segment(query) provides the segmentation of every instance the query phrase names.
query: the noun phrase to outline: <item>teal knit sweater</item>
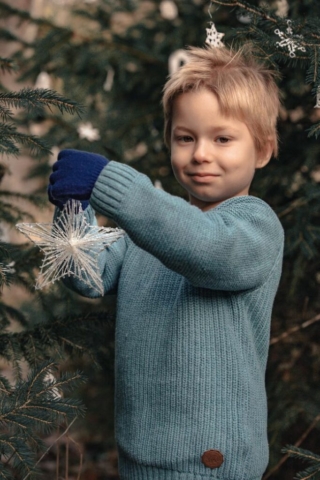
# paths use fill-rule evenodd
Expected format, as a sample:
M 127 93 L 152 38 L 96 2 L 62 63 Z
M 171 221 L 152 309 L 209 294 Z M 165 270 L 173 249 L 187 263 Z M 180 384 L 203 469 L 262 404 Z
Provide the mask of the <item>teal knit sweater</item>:
M 205 213 L 181 199 L 155 188 L 147 177 L 128 166 L 112 161 L 101 173 L 95 185 L 87 212 L 88 221 L 94 222 L 94 210 L 114 220 L 128 234 L 100 254 L 99 264 L 106 294 L 117 291 L 116 352 L 116 437 L 118 445 L 121 480 L 260 480 L 268 461 L 267 422 L 267 405 L 265 387 L 265 372 L 268 350 L 271 311 L 281 272 L 283 249 L 283 230 L 276 215 L 264 201 L 251 196 L 233 197 Z M 85 296 L 95 296 L 94 290 L 74 279 L 73 288 Z

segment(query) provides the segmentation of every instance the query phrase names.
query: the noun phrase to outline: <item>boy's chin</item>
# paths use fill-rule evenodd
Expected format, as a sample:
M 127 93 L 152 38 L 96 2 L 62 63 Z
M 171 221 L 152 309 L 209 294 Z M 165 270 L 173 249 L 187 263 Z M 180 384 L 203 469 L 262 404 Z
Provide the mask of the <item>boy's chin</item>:
M 213 208 L 219 204 L 224 200 L 209 198 L 202 198 L 191 196 L 190 195 L 189 200 L 190 204 L 195 206 L 199 208 L 203 211 L 205 211 L 209 210 Z

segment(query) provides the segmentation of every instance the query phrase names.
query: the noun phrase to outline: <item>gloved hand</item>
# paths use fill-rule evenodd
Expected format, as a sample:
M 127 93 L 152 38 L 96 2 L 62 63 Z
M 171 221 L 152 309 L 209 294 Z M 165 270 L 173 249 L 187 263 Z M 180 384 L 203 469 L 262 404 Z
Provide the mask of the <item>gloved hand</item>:
M 103 168 L 108 164 L 109 160 L 102 155 L 71 149 L 61 150 L 58 156 L 58 160 L 53 166 L 53 172 L 50 176 L 50 183 L 48 187 L 48 194 L 50 202 L 62 209 L 65 203 L 70 199 L 80 200 L 84 210 L 89 204 L 89 200 L 95 183 Z

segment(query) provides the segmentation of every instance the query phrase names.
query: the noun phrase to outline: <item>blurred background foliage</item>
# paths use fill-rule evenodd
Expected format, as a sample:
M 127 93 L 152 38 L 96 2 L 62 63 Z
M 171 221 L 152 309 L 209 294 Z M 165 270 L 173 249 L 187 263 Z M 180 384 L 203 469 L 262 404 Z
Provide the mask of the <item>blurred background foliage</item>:
M 282 105 L 279 122 L 280 154 L 255 177 L 251 193 L 264 199 L 277 213 L 287 233 L 283 275 L 274 309 L 267 377 L 269 415 L 270 467 L 264 478 L 290 480 L 301 467 L 299 460 L 287 458 L 280 450 L 288 443 L 319 453 L 320 417 L 320 258 L 319 253 L 320 219 L 320 144 L 317 136 L 320 117 L 320 101 L 317 97 L 320 75 L 318 68 L 320 5 L 310 0 L 224 1 L 192 0 L 49 0 L 17 0 L 0 3 L 0 41 L 3 46 L 8 46 L 15 71 L 3 69 L 1 76 L 1 91 L 7 92 L 14 88 L 50 89 L 82 108 L 79 115 L 42 108 L 31 108 L 15 117 L 19 128 L 31 135 L 38 136 L 52 151 L 51 155 L 44 151 L 29 163 L 27 178 L 37 180 L 36 194 L 46 207 L 46 187 L 52 164 L 61 148 L 75 148 L 103 154 L 112 159 L 127 163 L 149 176 L 157 187 L 185 198 L 184 192 L 174 179 L 170 164 L 169 153 L 163 143 L 162 89 L 171 68 L 176 68 L 183 59 L 179 51 L 189 45 L 203 46 L 210 20 L 214 22 L 226 45 L 237 44 L 249 38 L 259 46 L 259 56 L 281 72 Z M 15 261 L 15 271 L 10 275 L 11 285 L 4 290 L 7 296 L 13 291 L 16 313 L 5 313 L 9 323 L 21 317 L 19 332 L 37 332 L 43 325 L 49 336 L 54 334 L 60 347 L 39 349 L 41 359 L 59 355 L 64 369 L 83 368 L 89 380 L 79 392 L 87 408 L 87 415 L 75 428 L 74 435 L 83 450 L 84 460 L 81 479 L 117 479 L 113 434 L 113 340 L 115 297 L 87 301 L 58 285 L 45 292 L 33 293 L 34 268 L 40 264 L 40 253 L 9 235 L 5 247 L 9 259 Z M 287 18 L 291 18 L 293 31 L 314 43 L 306 52 L 297 49 L 295 57 L 290 57 L 288 48 L 275 45 L 281 40 L 275 29 L 285 32 L 288 27 Z M 70 325 L 68 341 L 61 344 L 57 324 Z M 12 162 L 1 161 L 4 183 Z M 20 298 L 21 290 L 12 290 L 16 285 L 28 290 L 29 297 Z M 56 461 L 57 452 L 53 449 L 48 460 Z M 51 209 L 41 212 L 51 221 Z M 100 224 L 109 224 L 108 219 L 99 217 Z M 248 15 L 251 6 L 257 14 Z M 13 224 L 15 218 L 2 220 Z

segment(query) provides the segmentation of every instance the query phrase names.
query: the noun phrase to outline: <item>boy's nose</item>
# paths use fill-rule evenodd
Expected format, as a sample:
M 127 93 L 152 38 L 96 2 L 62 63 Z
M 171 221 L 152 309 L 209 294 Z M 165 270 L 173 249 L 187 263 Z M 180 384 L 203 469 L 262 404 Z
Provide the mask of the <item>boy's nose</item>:
M 212 161 L 212 150 L 209 145 L 205 142 L 199 142 L 199 143 L 195 145 L 195 148 L 193 154 L 193 161 L 197 163 L 210 162 Z

